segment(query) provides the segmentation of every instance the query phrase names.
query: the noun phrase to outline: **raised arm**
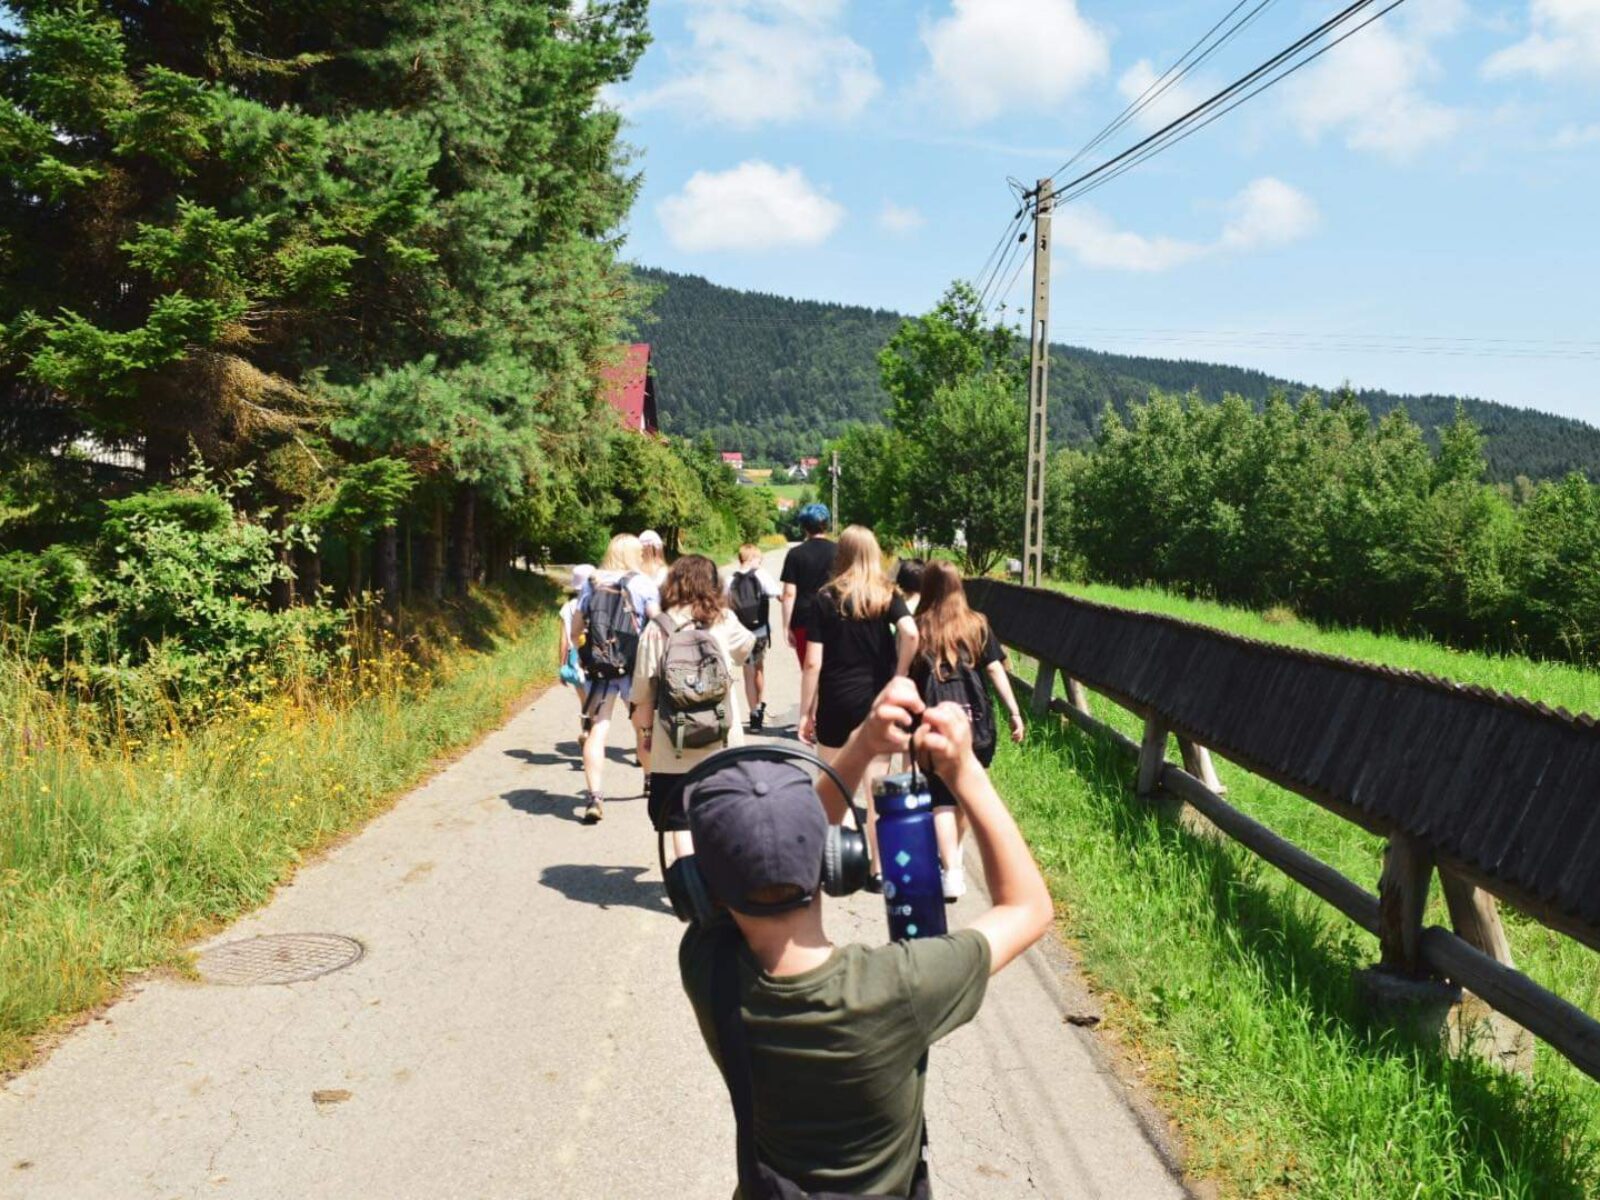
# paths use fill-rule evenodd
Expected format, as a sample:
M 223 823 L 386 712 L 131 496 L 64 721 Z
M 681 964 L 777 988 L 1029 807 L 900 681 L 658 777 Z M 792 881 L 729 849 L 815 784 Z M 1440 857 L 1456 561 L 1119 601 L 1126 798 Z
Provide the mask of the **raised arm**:
M 915 739 L 916 753 L 926 754 L 965 812 L 981 857 L 993 905 L 970 924 L 987 938 L 991 949 L 991 975 L 1002 969 L 1040 938 L 1053 920 L 1053 905 L 1048 888 L 1021 833 L 972 750 L 970 722 L 962 709 L 948 702 L 925 711 Z

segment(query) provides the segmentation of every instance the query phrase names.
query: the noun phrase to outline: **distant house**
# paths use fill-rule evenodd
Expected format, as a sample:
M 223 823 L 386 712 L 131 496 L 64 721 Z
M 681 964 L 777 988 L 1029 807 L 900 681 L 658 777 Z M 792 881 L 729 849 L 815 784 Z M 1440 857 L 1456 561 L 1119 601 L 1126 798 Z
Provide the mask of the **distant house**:
M 653 435 L 659 432 L 654 376 L 650 373 L 651 346 L 643 343 L 624 346 L 621 362 L 602 371 L 602 383 L 605 399 L 620 415 L 626 428 L 636 432 Z
M 730 466 L 736 471 L 743 471 L 744 467 L 744 461 L 742 452 L 736 451 L 721 451 L 721 458 L 722 462 Z
M 809 472 L 815 470 L 820 464 L 820 458 L 816 457 L 802 457 L 799 461 L 799 466 Z
M 796 501 L 788 497 L 778 496 L 775 501 L 776 507 L 781 512 L 791 511 L 795 507 Z

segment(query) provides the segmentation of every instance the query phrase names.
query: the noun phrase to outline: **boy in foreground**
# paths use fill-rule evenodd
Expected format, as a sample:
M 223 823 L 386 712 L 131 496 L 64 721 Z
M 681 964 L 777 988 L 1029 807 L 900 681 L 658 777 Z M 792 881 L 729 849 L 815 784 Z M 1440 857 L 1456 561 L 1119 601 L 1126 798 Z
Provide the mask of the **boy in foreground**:
M 923 1102 L 928 1046 L 976 1016 L 989 979 L 1042 936 L 1054 917 L 1048 889 L 1011 816 L 973 753 L 968 719 L 953 703 L 926 709 L 914 685 L 900 677 L 888 685 L 832 765 L 853 790 L 876 756 L 908 752 L 939 774 L 968 814 L 994 904 L 963 930 L 941 937 L 876 946 L 834 946 L 823 928 L 820 849 L 828 820 L 843 821 L 848 803 L 825 778 L 814 790 L 794 769 L 763 762 L 734 763 L 701 783 L 689 814 L 700 870 L 713 897 L 728 910 L 738 935 L 740 1008 L 750 1055 L 758 1158 L 763 1165 L 809 1192 L 870 1196 L 909 1196 L 926 1183 L 923 1155 Z M 711 988 L 716 959 L 729 930 L 691 926 L 680 947 L 680 972 L 708 1048 L 719 1059 Z

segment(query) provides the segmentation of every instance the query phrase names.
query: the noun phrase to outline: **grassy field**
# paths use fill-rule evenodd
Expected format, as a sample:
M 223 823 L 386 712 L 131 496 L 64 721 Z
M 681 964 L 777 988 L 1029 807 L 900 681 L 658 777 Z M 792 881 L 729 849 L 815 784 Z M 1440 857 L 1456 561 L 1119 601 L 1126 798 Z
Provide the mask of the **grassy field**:
M 447 617 L 434 617 L 406 647 L 370 630 L 354 635 L 347 669 L 300 692 L 262 695 L 249 688 L 216 699 L 216 717 L 202 729 L 170 728 L 150 743 L 108 735 L 105 725 L 59 703 L 27 664 L 0 656 L 0 1071 L 21 1062 L 35 1037 L 58 1021 L 107 999 L 129 972 L 185 965 L 185 943 L 264 901 L 301 859 L 374 815 L 422 777 L 439 757 L 466 745 L 502 719 L 509 704 L 555 672 L 554 593 L 544 585 L 523 585 L 508 593 L 484 592 Z
M 1085 969 L 1108 997 L 1111 1025 L 1151 1066 L 1150 1076 L 1192 1145 L 1192 1168 L 1230 1196 L 1579 1198 L 1600 1195 L 1600 1088 L 1541 1045 L 1532 1087 L 1468 1061 L 1452 1061 L 1367 1025 L 1352 990 L 1352 973 L 1376 960 L 1376 941 L 1240 848 L 1192 835 L 1142 809 L 1131 796 L 1132 763 L 1119 752 L 1051 722 L 1034 727 L 1024 748 L 1002 751 L 995 772 L 1062 900 L 1064 931 L 1081 949 Z M 1576 709 L 1594 708 L 1595 680 L 1577 669 L 1452 651 L 1431 644 L 1331 631 L 1150 592 L 1072 588 L 1097 600 L 1170 613 L 1249 635 L 1431 672 L 1520 693 Z M 1381 842 L 1308 802 L 1218 761 L 1233 803 L 1359 882 L 1376 888 Z M 1519 967 L 1578 1006 L 1600 1014 L 1600 963 L 1594 954 L 1508 910 L 1508 930 Z M 1137 719 L 1097 697 L 1095 713 L 1137 739 Z M 1438 896 L 1428 919 L 1446 921 Z

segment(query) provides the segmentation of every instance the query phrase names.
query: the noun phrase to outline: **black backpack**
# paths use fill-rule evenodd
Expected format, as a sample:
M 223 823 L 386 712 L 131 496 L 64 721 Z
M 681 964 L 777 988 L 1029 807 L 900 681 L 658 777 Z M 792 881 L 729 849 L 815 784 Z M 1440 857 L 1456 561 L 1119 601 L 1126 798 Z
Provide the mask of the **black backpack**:
M 634 573 L 627 573 L 616 584 L 594 585 L 585 611 L 586 636 L 581 655 L 586 672 L 591 679 L 601 681 L 620 679 L 632 674 L 639 643 L 641 628 L 633 597 L 627 589 Z
M 928 671 L 920 689 L 922 699 L 929 707 L 946 702 L 953 702 L 967 711 L 972 727 L 974 751 L 981 755 L 993 749 L 997 743 L 993 709 L 985 680 L 977 668 L 970 664 L 963 653 L 960 664 L 952 671 L 947 664 L 926 662 Z
M 730 591 L 731 607 L 737 618 L 744 627 L 752 632 L 757 632 L 768 625 L 769 599 L 756 570 L 734 573 Z

